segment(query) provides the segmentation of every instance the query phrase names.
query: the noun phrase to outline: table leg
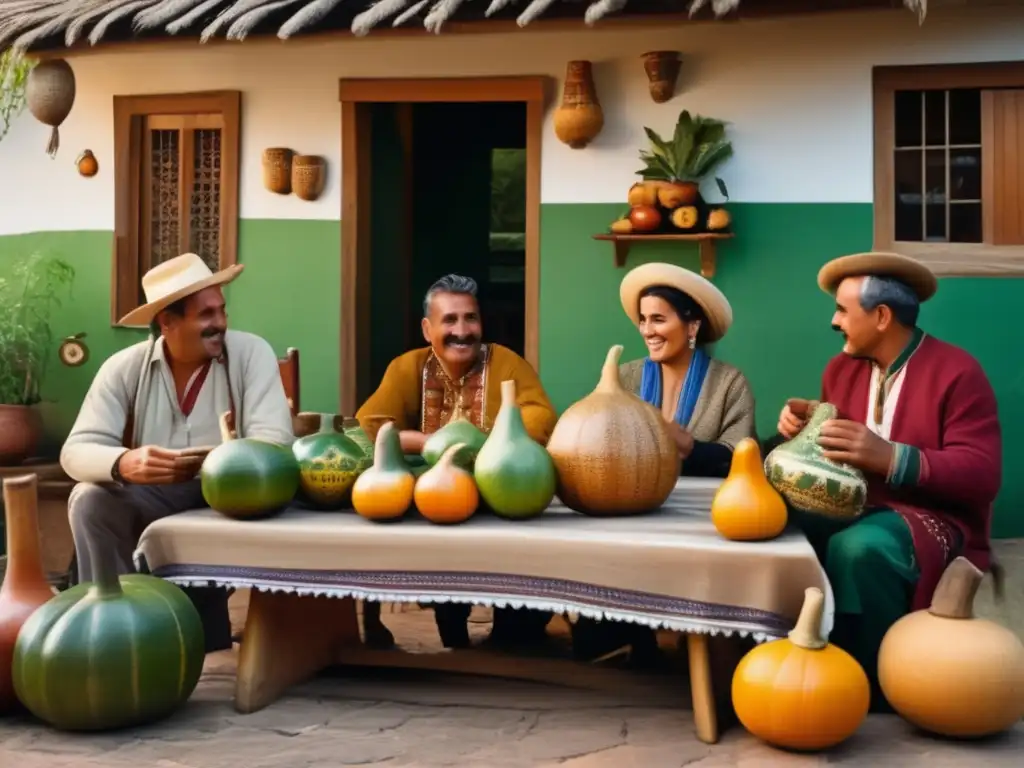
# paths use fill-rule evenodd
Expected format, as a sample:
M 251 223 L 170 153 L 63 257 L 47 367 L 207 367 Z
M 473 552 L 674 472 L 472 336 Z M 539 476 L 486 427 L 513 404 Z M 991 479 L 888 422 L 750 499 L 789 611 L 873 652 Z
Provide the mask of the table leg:
M 272 703 L 290 687 L 311 677 L 321 670 L 337 661 L 340 649 L 346 644 L 359 644 L 359 630 L 354 601 L 350 598 L 342 599 L 260 591 L 253 588 L 240 651 L 236 679 L 235 708 L 242 713 L 254 712 Z
M 687 636 L 687 645 L 692 703 L 696 734 L 703 743 L 716 744 L 719 736 L 709 650 L 709 638 L 708 634 L 691 633 Z

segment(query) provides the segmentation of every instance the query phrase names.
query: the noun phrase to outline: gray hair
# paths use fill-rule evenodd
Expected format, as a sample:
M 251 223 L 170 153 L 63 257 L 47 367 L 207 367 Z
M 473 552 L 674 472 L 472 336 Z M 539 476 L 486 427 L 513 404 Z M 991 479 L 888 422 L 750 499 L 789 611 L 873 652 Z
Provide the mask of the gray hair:
M 472 278 L 456 274 L 448 274 L 434 282 L 426 292 L 423 302 L 423 308 L 424 318 L 429 315 L 430 306 L 434 295 L 441 293 L 459 294 L 466 295 L 476 298 L 478 287 L 477 282 Z
M 893 277 L 872 275 L 866 277 L 861 285 L 860 298 L 860 303 L 863 309 L 867 311 L 873 310 L 882 305 L 888 306 L 897 321 L 905 327 L 912 328 L 916 326 L 920 309 L 920 303 L 916 294 L 908 285 Z

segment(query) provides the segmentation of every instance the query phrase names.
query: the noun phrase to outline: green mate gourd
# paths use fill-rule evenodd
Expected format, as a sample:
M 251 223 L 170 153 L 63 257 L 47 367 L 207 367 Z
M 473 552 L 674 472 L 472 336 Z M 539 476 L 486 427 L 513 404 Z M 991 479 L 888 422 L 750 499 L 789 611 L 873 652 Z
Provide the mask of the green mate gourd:
M 426 441 L 422 450 L 422 456 L 429 466 L 434 466 L 451 446 L 461 443 L 465 446 L 454 458 L 454 463 L 465 469 L 472 469 L 478 453 L 487 439 L 487 435 L 475 426 L 465 415 L 459 403 L 448 424 L 431 435 Z
M 336 429 L 339 419 L 332 414 L 319 414 L 320 426 L 319 432 L 299 438 L 293 443 L 292 450 L 299 467 L 300 485 L 304 496 L 315 505 L 327 509 L 336 509 L 346 506 L 350 503 L 352 487 L 360 474 L 370 465 L 365 450 L 352 439 Z
M 796 437 L 772 450 L 765 459 L 764 466 L 765 475 L 773 487 L 796 509 L 838 519 L 850 519 L 858 517 L 863 511 L 867 494 L 867 485 L 864 475 L 856 468 L 827 459 L 817 441 L 825 421 L 838 418 L 838 411 L 835 405 L 825 402 L 816 406 L 808 422 Z
M 509 380 L 501 382 L 501 405 L 491 432 L 476 458 L 474 476 L 482 498 L 494 514 L 511 519 L 527 519 L 541 514 L 551 502 L 555 494 L 557 478 L 553 461 L 545 448 L 531 438 L 526 430 L 516 398 L 516 382 Z
M 165 580 L 139 573 L 119 577 L 107 558 L 94 556 L 95 582 L 83 583 L 61 593 L 39 608 L 22 627 L 15 647 L 12 672 L 17 697 L 34 716 L 60 730 L 95 731 L 142 725 L 168 716 L 187 701 L 200 679 L 205 653 L 203 625 L 195 606 L 183 591 Z
M 293 500 L 299 484 L 299 469 L 289 447 L 254 438 L 236 439 L 228 423 L 229 412 L 225 412 L 219 419 L 223 443 L 208 454 L 200 471 L 202 493 L 208 505 L 213 509 L 229 517 L 243 519 L 264 517 L 281 511 Z

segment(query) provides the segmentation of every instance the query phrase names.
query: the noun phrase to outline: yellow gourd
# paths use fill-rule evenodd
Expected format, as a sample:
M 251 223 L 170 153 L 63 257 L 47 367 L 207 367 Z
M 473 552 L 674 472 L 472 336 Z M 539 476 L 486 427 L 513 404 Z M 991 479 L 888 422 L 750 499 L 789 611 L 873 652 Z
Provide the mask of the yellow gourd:
M 618 363 L 623 347 L 617 344 L 608 352 L 599 383 L 593 392 L 568 408 L 558 420 L 546 447 L 554 462 L 558 477 L 557 496 L 570 509 L 594 516 L 612 516 L 644 513 L 660 507 L 675 488 L 680 469 L 679 453 L 660 413 L 637 396 L 622 387 L 618 372 Z
M 672 211 L 670 219 L 672 224 L 677 228 L 683 230 L 690 230 L 697 226 L 698 220 L 698 209 L 694 206 L 682 206 Z
M 826 749 L 839 744 L 854 734 L 866 717 L 870 701 L 870 686 L 865 672 L 854 658 L 822 637 L 821 630 L 824 602 L 824 594 L 818 588 L 808 588 L 798 621 L 788 637 L 758 645 L 740 661 L 732 680 L 733 705 L 740 722 L 753 735 L 775 746 L 804 751 Z
M 352 505 L 356 512 L 367 519 L 379 521 L 401 518 L 412 507 L 415 481 L 404 460 L 401 449 L 398 430 L 392 421 L 381 426 L 376 436 L 373 465 L 357 478 L 352 490 Z
M 958 557 L 946 568 L 935 591 L 930 608 L 906 615 L 891 627 L 882 641 L 878 662 L 879 683 L 888 702 L 902 717 L 921 729 L 949 737 L 983 737 L 1009 729 L 1024 717 L 1024 645 L 1014 632 L 991 621 L 973 617 L 973 601 L 983 578 L 983 573 L 963 557 Z
M 455 457 L 469 447 L 465 444 L 457 443 L 447 449 L 436 464 L 417 479 L 414 490 L 414 502 L 421 515 L 431 522 L 438 524 L 454 524 L 466 521 L 476 512 L 479 505 L 479 492 L 472 475 L 455 463 Z
M 711 507 L 711 520 L 717 531 L 725 538 L 736 541 L 760 541 L 775 538 L 785 529 L 788 517 L 786 505 L 782 497 L 771 485 L 765 477 L 758 442 L 752 438 L 745 438 L 735 447 L 729 473 L 714 496 Z

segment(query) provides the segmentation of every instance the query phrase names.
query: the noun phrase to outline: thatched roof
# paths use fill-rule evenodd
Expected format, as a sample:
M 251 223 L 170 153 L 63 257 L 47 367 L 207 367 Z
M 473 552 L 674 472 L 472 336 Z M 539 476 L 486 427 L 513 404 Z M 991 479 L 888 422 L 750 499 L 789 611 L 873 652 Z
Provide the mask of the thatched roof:
M 222 34 L 229 40 L 244 40 L 249 33 L 274 30 L 282 41 L 302 32 L 321 28 L 332 16 L 345 15 L 353 34 L 361 36 L 389 20 L 394 28 L 418 19 L 429 32 L 439 33 L 444 23 L 461 14 L 471 0 L 0 0 L 0 51 L 8 47 L 20 50 L 59 46 L 61 37 L 67 47 L 86 38 L 93 46 L 113 30 L 123 30 L 117 37 L 176 35 L 181 32 L 198 33 L 201 43 Z M 588 26 L 609 15 L 621 13 L 630 0 L 489 0 L 483 18 L 514 18 L 521 28 L 542 16 L 581 16 Z M 671 0 L 659 9 L 661 13 L 688 11 L 690 15 L 710 11 L 717 18 L 736 11 L 741 0 Z M 901 0 L 905 6 L 923 18 L 928 0 Z M 561 13 L 570 6 L 575 13 Z M 518 14 L 516 4 L 525 5 Z

